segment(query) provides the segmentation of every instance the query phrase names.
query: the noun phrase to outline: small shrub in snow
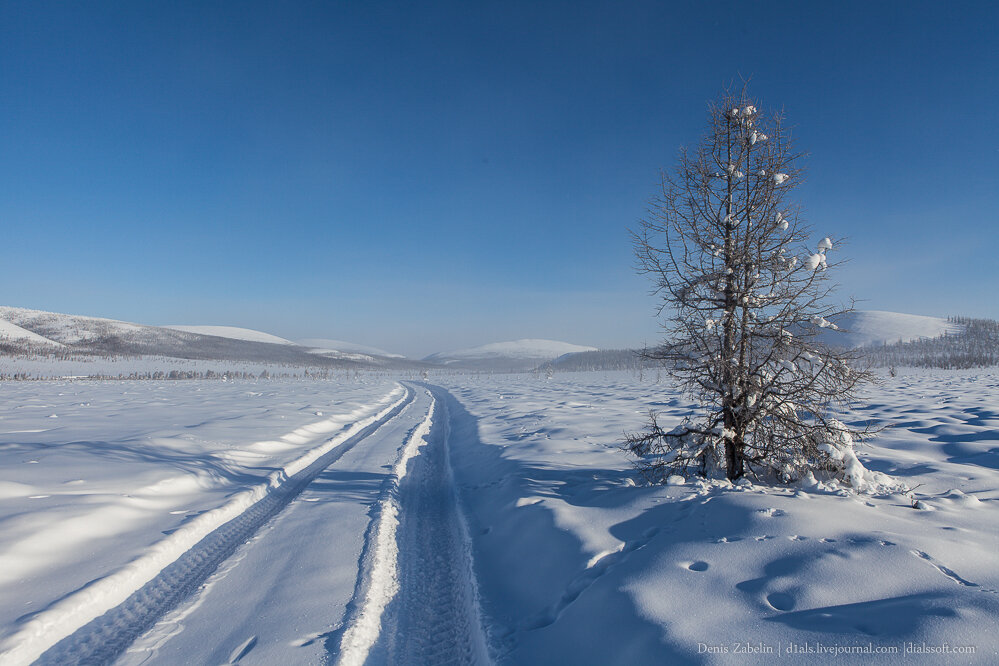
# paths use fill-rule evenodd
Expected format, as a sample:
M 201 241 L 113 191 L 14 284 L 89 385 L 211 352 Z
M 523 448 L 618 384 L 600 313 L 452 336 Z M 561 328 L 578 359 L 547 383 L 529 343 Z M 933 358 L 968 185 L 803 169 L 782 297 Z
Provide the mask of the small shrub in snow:
M 837 420 L 831 418 L 828 422 L 828 429 L 823 432 L 823 436 L 817 443 L 818 458 L 820 466 L 833 473 L 835 478 L 858 492 L 879 494 L 897 492 L 905 488 L 892 477 L 880 472 L 866 469 L 856 455 L 854 434 L 849 427 Z

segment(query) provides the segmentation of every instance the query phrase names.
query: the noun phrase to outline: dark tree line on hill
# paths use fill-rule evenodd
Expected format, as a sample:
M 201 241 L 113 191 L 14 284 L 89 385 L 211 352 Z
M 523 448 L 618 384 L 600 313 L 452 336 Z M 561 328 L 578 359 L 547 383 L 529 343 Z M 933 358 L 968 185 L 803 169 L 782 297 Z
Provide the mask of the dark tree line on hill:
M 953 316 L 948 318 L 948 322 L 963 326 L 963 331 L 906 342 L 885 343 L 879 346 L 865 347 L 858 351 L 872 367 L 919 367 L 949 369 L 967 369 L 980 367 L 999 366 L 999 321 L 988 319 Z M 643 350 L 631 350 L 603 350 L 567 354 L 541 366 L 540 372 L 549 368 L 557 372 L 629 370 L 638 372 L 656 367 L 643 357 Z
M 537 369 L 541 371 L 552 370 L 562 372 L 598 371 L 628 370 L 637 371 L 644 367 L 648 368 L 651 364 L 647 359 L 643 358 L 641 350 L 601 350 L 569 353 L 542 365 Z
M 863 349 L 865 355 L 874 367 L 919 367 L 949 369 L 964 369 L 999 365 L 999 321 L 964 317 L 949 317 L 947 321 L 963 326 L 963 331 L 943 335 L 935 338 L 927 338 L 906 342 L 898 342 Z

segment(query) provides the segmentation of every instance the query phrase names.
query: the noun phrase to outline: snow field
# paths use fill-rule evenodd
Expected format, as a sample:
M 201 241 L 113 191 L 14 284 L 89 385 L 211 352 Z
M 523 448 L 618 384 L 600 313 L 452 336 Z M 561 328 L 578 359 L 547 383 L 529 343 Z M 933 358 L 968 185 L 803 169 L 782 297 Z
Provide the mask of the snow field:
M 648 406 L 677 421 L 693 407 L 668 387 L 622 374 L 558 374 L 551 380 L 493 376 L 451 381 L 462 445 L 454 447 L 455 470 L 469 518 L 485 622 L 498 663 L 555 663 L 770 662 L 776 653 L 740 654 L 737 647 L 750 642 L 806 662 L 809 657 L 786 652 L 804 645 L 871 645 L 898 652 L 878 657 L 886 663 L 938 663 L 939 655 L 904 654 L 905 643 L 972 647 L 976 652 L 959 656 L 961 663 L 995 663 L 999 642 L 992 628 L 999 613 L 999 577 L 994 566 L 999 540 L 999 381 L 987 373 L 913 373 L 871 390 L 843 420 L 896 424 L 857 452 L 867 468 L 894 475 L 915 490 L 922 511 L 906 495 L 857 495 L 830 482 L 786 488 L 697 481 L 665 487 L 645 487 L 616 443 L 645 424 Z
M 894 426 L 856 450 L 863 465 L 915 488 L 914 494 L 858 494 L 824 480 L 783 487 L 694 480 L 647 487 L 617 444 L 644 425 L 652 407 L 666 426 L 696 408 L 651 373 L 559 373 L 549 380 L 532 375 L 448 376 L 400 401 L 396 383 L 376 379 L 355 386 L 324 383 L 109 382 L 0 384 L 8 399 L 0 404 L 0 551 L 15 571 L 0 582 L 7 649 L 38 621 L 128 568 L 237 498 L 264 486 L 265 495 L 189 548 L 126 600 L 43 654 L 40 663 L 63 663 L 72 655 L 125 664 L 222 663 L 559 663 L 768 662 L 810 663 L 818 657 L 791 648 L 868 645 L 893 652 L 876 656 L 878 663 L 940 663 L 941 654 L 902 653 L 906 644 L 974 648 L 946 661 L 993 664 L 998 658 L 999 577 L 994 566 L 999 537 L 999 377 L 989 372 L 905 372 L 872 389 L 840 419 L 851 425 L 867 420 Z M 58 521 L 85 528 L 47 534 L 45 526 Z M 17 549 L 35 533 L 46 535 L 30 551 Z M 50 560 L 32 567 L 32 553 Z
M 241 513 L 338 445 L 398 407 L 405 398 L 398 397 L 403 388 L 384 384 L 372 391 L 370 386 L 361 391 L 362 403 L 347 412 L 302 426 L 274 440 L 264 440 L 243 449 L 233 447 L 223 451 L 213 451 L 194 446 L 193 456 L 179 456 L 179 460 L 195 470 L 193 485 L 185 476 L 163 477 L 171 466 L 155 458 L 158 481 L 148 487 L 161 491 L 166 487 L 183 487 L 189 494 L 179 496 L 188 501 L 204 480 L 203 471 L 212 469 L 221 460 L 227 461 L 229 469 L 237 469 L 244 473 L 237 477 L 245 489 L 229 484 L 217 484 L 229 494 L 236 491 L 223 505 L 196 514 L 173 529 L 167 537 L 138 549 L 140 554 L 131 561 L 81 587 L 75 592 L 66 595 L 66 580 L 61 580 L 62 598 L 47 604 L 44 610 L 18 622 L 14 635 L 6 637 L 1 654 L 5 663 L 28 663 L 56 641 L 122 601 L 209 533 Z M 34 430 L 43 434 L 37 444 L 19 444 L 3 446 L 4 454 L 21 457 L 26 451 L 41 459 L 24 461 L 37 465 L 54 451 L 57 459 L 44 470 L 31 467 L 34 477 L 44 477 L 49 484 L 57 483 L 61 474 L 80 471 L 78 467 L 59 459 L 58 433 Z M 89 447 L 77 447 L 102 459 L 104 478 L 93 485 L 106 488 L 131 485 L 134 459 L 122 458 L 117 465 L 107 465 L 102 455 L 115 448 L 107 442 L 95 442 Z M 42 510 L 14 516 L 16 529 L 5 530 L 8 537 L 15 536 L 14 540 L 3 539 L 4 550 L 9 553 L 25 549 L 24 541 L 15 539 L 19 533 L 30 531 L 31 525 L 45 525 L 46 513 L 66 513 L 65 509 L 79 493 L 78 484 L 71 484 L 76 493 L 66 493 L 67 504 L 58 505 L 48 512 Z M 68 575 L 73 571 L 73 554 L 87 541 L 86 528 L 72 533 L 69 541 L 44 528 L 40 531 L 44 538 L 35 546 L 29 541 L 28 546 L 62 555 L 67 564 L 62 568 Z M 86 526 L 107 520 L 118 503 L 128 505 L 133 498 L 125 495 L 104 502 L 102 507 L 88 514 L 74 511 L 66 521 L 79 520 Z M 332 438 L 301 453 L 301 446 L 335 430 L 342 430 Z M 151 437 L 142 453 L 158 451 L 164 441 Z M 118 536 L 134 537 L 131 523 L 118 525 Z M 147 394 L 156 387 L 141 387 L 145 405 L 159 405 Z M 31 594 L 21 583 L 3 595 L 14 602 L 9 593 Z M 74 450 L 73 463 L 87 457 Z M 252 460 L 251 465 L 239 466 L 233 460 Z M 90 386 L 98 396 L 106 385 Z M 163 510 L 169 503 L 153 503 L 156 510 Z M 128 414 L 126 429 L 135 424 L 129 419 L 137 415 Z M 26 396 L 21 406 L 31 406 L 32 400 Z M 56 566 L 41 573 L 59 573 Z M 87 430 L 87 426 L 80 422 L 78 432 Z M 107 536 L 115 533 L 113 529 L 97 536 Z M 34 387 L 44 392 L 53 386 Z M 175 511 L 168 514 L 175 519 L 179 512 Z M 246 404 L 239 418 L 246 416 Z M 20 559 L 30 559 L 30 551 Z M 44 402 L 53 396 L 40 396 Z M 87 471 L 97 472 L 96 465 Z M 25 435 L 16 431 L 9 435 Z M 19 484 L 32 489 L 30 484 Z M 10 527 L 10 519 L 4 527 Z
M 324 663 L 338 651 L 347 619 L 362 598 L 368 579 L 359 580 L 359 564 L 364 558 L 377 520 L 379 504 L 392 480 L 392 470 L 412 432 L 428 415 L 430 399 L 423 391 L 414 391 L 413 400 L 308 482 L 289 504 L 231 556 L 188 600 L 164 616 L 119 659 L 118 664 L 228 663 L 238 660 L 241 664 Z

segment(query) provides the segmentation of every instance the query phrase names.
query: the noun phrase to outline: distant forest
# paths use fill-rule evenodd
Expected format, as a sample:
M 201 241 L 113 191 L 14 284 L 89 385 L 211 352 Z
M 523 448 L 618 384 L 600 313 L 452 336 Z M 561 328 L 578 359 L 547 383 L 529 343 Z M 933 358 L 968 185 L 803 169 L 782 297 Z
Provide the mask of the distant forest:
M 955 369 L 982 367 L 999 365 L 999 321 L 964 317 L 948 317 L 949 322 L 959 324 L 964 328 L 961 332 L 906 342 L 897 342 L 863 349 L 864 354 L 875 367 L 889 367 L 898 366 Z
M 865 359 L 874 367 L 917 367 L 951 369 L 961 369 L 994 366 L 999 365 L 999 321 L 964 317 L 948 317 L 948 322 L 961 325 L 962 331 L 955 333 L 949 333 L 933 338 L 925 338 L 906 342 L 902 341 L 858 349 L 861 359 Z M 656 369 L 656 362 L 641 357 L 641 350 L 600 350 L 567 354 L 541 366 L 539 370 L 563 371 L 626 370 L 641 372 Z

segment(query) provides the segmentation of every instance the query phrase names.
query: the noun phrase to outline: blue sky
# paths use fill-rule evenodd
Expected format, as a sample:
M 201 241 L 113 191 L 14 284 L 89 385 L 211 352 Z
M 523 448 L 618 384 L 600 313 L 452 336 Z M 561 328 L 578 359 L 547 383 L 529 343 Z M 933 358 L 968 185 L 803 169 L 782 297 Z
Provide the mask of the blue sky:
M 768 108 L 782 108 L 808 158 L 808 181 L 796 192 L 817 235 L 848 237 L 840 293 L 861 299 L 860 307 L 935 315 L 961 314 L 997 317 L 999 150 L 999 5 L 991 2 L 607 2 L 56 3 L 0 1 L 0 303 L 158 324 L 224 324 L 256 328 L 282 336 L 343 338 L 411 355 L 520 337 L 544 337 L 617 348 L 655 341 L 657 328 L 645 278 L 634 274 L 629 236 L 655 191 L 659 169 L 672 167 L 679 146 L 696 143 L 704 129 L 706 104 L 732 82 L 751 76 L 751 92 Z

